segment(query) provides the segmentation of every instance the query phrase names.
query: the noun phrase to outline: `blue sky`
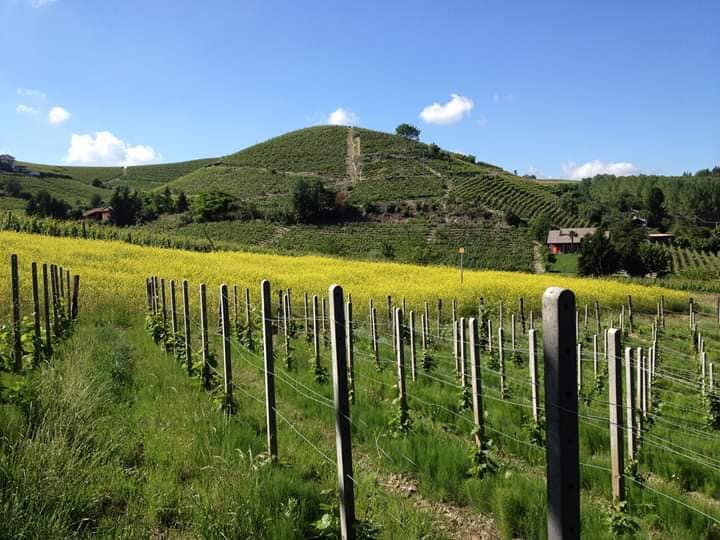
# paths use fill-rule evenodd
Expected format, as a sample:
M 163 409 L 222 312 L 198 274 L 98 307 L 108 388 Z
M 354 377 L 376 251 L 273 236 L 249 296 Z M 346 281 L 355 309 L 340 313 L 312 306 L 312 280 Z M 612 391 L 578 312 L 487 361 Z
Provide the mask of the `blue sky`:
M 649 1 L 555 2 L 470 1 L 466 2 L 222 1 L 0 0 L 0 149 L 27 161 L 76 164 L 166 162 L 226 154 L 287 131 L 333 120 L 391 132 L 400 122 L 412 122 L 422 130 L 421 139 L 519 172 L 554 177 L 576 177 L 604 171 L 676 174 L 720 163 L 720 1 Z

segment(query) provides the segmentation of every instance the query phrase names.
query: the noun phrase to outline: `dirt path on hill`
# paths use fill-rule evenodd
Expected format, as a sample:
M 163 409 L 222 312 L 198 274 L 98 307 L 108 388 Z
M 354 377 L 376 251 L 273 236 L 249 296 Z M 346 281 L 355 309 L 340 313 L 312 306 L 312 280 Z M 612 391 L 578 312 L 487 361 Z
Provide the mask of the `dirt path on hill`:
M 533 240 L 533 273 L 538 274 L 545 273 L 545 268 L 543 263 L 543 259 L 541 251 L 541 247 L 539 243 Z
M 355 185 L 361 181 L 361 138 L 354 136 L 354 129 L 350 126 L 347 136 L 347 144 L 346 173 L 350 181 L 351 185 Z

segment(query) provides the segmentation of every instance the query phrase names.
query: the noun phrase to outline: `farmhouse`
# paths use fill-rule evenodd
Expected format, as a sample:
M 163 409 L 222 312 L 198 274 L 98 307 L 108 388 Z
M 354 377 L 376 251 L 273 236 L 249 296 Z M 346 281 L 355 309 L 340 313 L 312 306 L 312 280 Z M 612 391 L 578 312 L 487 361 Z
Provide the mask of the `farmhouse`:
M 95 208 L 85 211 L 82 216 L 82 219 L 88 221 L 98 221 L 107 222 L 110 220 L 112 213 L 112 208 L 108 207 L 103 207 L 99 208 Z
M 648 233 L 648 241 L 652 243 L 671 244 L 675 234 L 669 233 Z
M 16 170 L 15 163 L 15 158 L 8 154 L 0 154 L 0 171 L 6 171 L 13 172 Z
M 552 254 L 573 253 L 579 251 L 579 246 L 582 239 L 595 233 L 596 228 L 590 227 L 578 227 L 576 228 L 562 228 L 549 231 L 547 240 L 547 244 Z

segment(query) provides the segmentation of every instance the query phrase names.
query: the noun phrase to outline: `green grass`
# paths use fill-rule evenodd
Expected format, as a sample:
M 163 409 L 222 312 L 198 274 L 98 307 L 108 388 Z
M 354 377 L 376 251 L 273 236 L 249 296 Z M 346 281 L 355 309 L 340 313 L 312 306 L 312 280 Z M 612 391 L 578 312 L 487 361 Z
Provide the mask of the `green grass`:
M 559 254 L 555 256 L 555 262 L 548 264 L 547 271 L 556 273 L 567 274 L 577 274 L 579 254 Z

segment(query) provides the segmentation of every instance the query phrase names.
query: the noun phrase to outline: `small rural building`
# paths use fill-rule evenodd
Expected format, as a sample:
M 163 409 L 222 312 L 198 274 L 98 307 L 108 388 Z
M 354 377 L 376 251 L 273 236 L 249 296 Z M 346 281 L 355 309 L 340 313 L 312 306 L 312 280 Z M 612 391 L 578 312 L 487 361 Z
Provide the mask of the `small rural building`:
M 15 165 L 15 158 L 8 154 L 0 154 L 0 170 L 14 172 L 16 168 Z
M 577 227 L 575 228 L 565 228 L 550 230 L 548 234 L 547 243 L 549 249 L 552 254 L 573 253 L 579 251 L 580 243 L 584 237 L 590 236 L 596 232 L 596 228 L 592 227 Z
M 100 208 L 95 208 L 85 211 L 82 216 L 82 219 L 88 221 L 98 221 L 107 222 L 110 220 L 112 213 L 112 208 L 108 207 L 104 207 Z
M 648 241 L 652 243 L 665 244 L 671 244 L 675 234 L 669 233 L 648 233 Z

